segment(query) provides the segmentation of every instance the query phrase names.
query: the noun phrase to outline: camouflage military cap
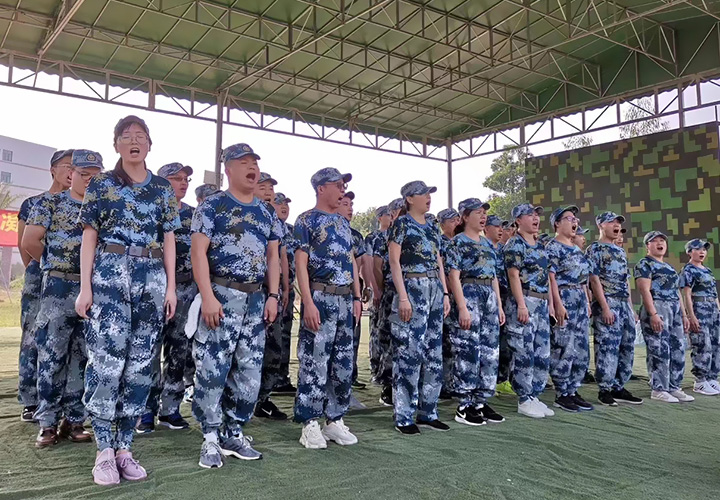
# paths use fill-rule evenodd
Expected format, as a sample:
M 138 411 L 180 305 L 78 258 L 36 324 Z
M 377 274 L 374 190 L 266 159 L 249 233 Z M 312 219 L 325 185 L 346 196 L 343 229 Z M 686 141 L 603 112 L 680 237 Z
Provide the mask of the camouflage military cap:
M 158 172 L 158 176 L 165 178 L 174 175 L 179 172 L 183 171 L 189 176 L 193 174 L 193 169 L 189 166 L 184 166 L 182 163 L 176 162 L 168 164 L 161 167 Z
M 290 203 L 292 200 L 282 193 L 279 192 L 275 194 L 274 203 L 277 204 L 281 204 Z
M 452 219 L 456 217 L 460 217 L 460 215 L 457 211 L 452 208 L 446 208 L 437 213 L 437 218 L 441 224 L 442 223 Z
M 584 235 L 590 231 L 590 229 L 586 229 L 580 226 L 576 229 L 576 235 Z
M 605 211 L 607 212 L 603 212 L 596 216 L 595 220 L 598 225 L 605 223 L 617 221 L 624 223 L 626 219 L 622 216 L 610 211 Z
M 246 156 L 252 155 L 256 160 L 260 160 L 260 156 L 256 154 L 253 150 L 248 144 L 242 143 L 238 143 L 225 148 L 222 153 L 221 159 L 223 163 L 227 163 L 229 161 L 242 158 Z
M 458 206 L 458 212 L 462 214 L 466 211 L 470 211 L 477 210 L 481 208 L 487 210 L 490 208 L 490 204 L 482 201 L 477 198 L 469 198 L 460 202 Z
M 490 226 L 503 227 L 503 224 L 507 224 L 507 221 L 503 221 L 496 215 L 488 215 L 486 221 L 486 226 Z
M 692 250 L 696 250 L 703 249 L 708 250 L 711 248 L 711 244 L 707 241 L 699 238 L 695 238 L 687 242 L 685 246 L 686 253 L 690 253 Z
M 212 184 L 202 184 L 195 189 L 195 194 L 197 198 L 203 199 L 219 191 L 216 185 Z
M 93 151 L 82 149 L 73 150 L 72 155 L 72 165 L 76 168 L 87 168 L 94 167 L 103 169 L 102 156 L 98 153 Z
M 390 202 L 388 206 L 388 208 L 391 212 L 396 211 L 397 211 L 403 208 L 404 204 L 404 200 L 401 198 L 397 198 Z
M 279 183 L 268 173 L 264 172 L 260 172 L 258 183 L 259 184 L 266 182 L 270 182 L 273 186 L 277 185 Z
M 569 206 L 562 206 L 555 209 L 550 216 L 550 223 L 553 228 L 564 212 L 571 211 L 576 217 L 579 212 L 579 208 L 577 206 L 571 205 Z
M 311 179 L 311 183 L 314 189 L 317 189 L 319 186 L 341 180 L 346 183 L 352 179 L 352 175 L 348 173 L 344 174 L 340 173 L 337 169 L 331 167 L 327 167 L 316 172 Z
M 69 150 L 59 150 L 54 153 L 53 154 L 50 161 L 50 165 L 52 166 L 59 162 L 62 159 L 69 156 L 72 156 L 73 152 L 72 148 Z
M 541 215 L 544 213 L 544 208 L 540 206 L 536 207 L 528 203 L 524 203 L 516 206 L 512 210 L 512 218 L 516 219 L 524 215 L 531 215 L 534 213 Z
M 643 239 L 643 243 L 646 245 L 655 239 L 659 237 L 665 240 L 666 241 L 668 241 L 668 237 L 663 233 L 659 231 L 650 231 L 645 235 Z
M 387 205 L 386 205 L 376 208 L 375 213 L 376 217 L 380 217 L 391 214 L 390 213 L 390 211 Z
M 347 198 L 351 200 L 353 200 L 355 199 L 355 195 L 353 191 L 347 191 L 343 196 L 343 198 Z
M 404 185 L 401 189 L 401 196 L 404 198 L 417 195 L 423 195 L 429 193 L 435 193 L 438 189 L 435 187 L 430 187 L 426 185 L 423 181 L 413 181 Z

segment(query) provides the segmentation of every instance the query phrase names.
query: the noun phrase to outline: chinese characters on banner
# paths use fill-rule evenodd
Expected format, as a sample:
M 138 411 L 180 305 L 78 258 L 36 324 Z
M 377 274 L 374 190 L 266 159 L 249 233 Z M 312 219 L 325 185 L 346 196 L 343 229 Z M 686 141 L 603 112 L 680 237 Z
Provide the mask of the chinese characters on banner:
M 18 212 L 14 211 L 0 210 L 0 247 L 12 247 L 17 246 L 18 230 Z

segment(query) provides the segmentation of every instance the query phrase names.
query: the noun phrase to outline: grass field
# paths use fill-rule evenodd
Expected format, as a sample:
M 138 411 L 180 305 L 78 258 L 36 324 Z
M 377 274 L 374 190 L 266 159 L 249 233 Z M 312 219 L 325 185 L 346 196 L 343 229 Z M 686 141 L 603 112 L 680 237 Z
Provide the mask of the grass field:
M 197 466 L 202 433 L 194 419 L 188 431 L 159 430 L 153 434 L 137 437 L 133 451 L 150 473 L 146 482 L 103 489 L 92 484 L 90 473 L 94 458 L 94 445 L 63 442 L 52 449 L 36 450 L 33 445 L 37 427 L 19 421 L 20 407 L 16 400 L 18 328 L 1 328 L 0 333 L 0 499 L 61 498 L 194 499 L 214 500 L 229 499 L 436 499 L 706 499 L 718 498 L 720 487 L 718 437 L 720 398 L 702 398 L 691 404 L 670 406 L 648 401 L 641 407 L 600 408 L 585 414 L 558 413 L 553 419 L 533 420 L 517 415 L 515 397 L 499 396 L 491 404 L 508 418 L 504 424 L 471 428 L 452 422 L 455 403 L 441 402 L 440 416 L 453 427 L 448 433 L 424 432 L 421 436 L 403 437 L 393 429 L 391 410 L 378 405 L 379 388 L 372 386 L 355 394 L 369 409 L 350 412 L 345 421 L 359 437 L 359 445 L 343 448 L 332 444 L 324 451 L 307 451 L 299 445 L 299 424 L 253 420 L 245 429 L 265 456 L 261 462 L 246 462 L 230 459 L 222 469 L 206 471 Z M 630 390 L 649 399 L 649 389 L 644 379 L 630 383 Z M 635 366 L 637 374 L 644 375 L 644 349 L 638 348 Z M 274 398 L 280 407 L 290 412 L 292 397 L 280 396 Z M 581 392 L 594 402 L 597 388 L 593 384 Z M 367 376 L 368 364 L 365 355 L 361 360 L 362 375 Z M 543 398 L 549 404 L 554 396 L 547 391 Z M 190 416 L 190 408 L 183 403 L 182 414 Z

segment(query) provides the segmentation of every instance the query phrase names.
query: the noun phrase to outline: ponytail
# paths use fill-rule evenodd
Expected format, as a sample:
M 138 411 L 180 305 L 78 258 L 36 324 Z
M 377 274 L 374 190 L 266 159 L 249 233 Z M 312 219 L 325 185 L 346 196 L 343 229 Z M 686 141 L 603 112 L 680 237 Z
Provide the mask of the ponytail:
M 405 215 L 409 212 L 409 204 L 406 199 L 404 200 L 403 201 L 403 205 L 399 212 L 398 217 Z
M 122 165 L 122 158 L 119 158 L 112 172 L 115 177 L 122 187 L 131 187 L 134 183 L 134 182 L 127 173 L 124 169 Z
M 459 224 L 455 227 L 454 232 L 455 235 L 457 235 L 464 232 L 466 223 L 465 221 L 465 217 L 469 216 L 472 211 L 472 210 L 465 209 L 461 215 L 461 219 Z

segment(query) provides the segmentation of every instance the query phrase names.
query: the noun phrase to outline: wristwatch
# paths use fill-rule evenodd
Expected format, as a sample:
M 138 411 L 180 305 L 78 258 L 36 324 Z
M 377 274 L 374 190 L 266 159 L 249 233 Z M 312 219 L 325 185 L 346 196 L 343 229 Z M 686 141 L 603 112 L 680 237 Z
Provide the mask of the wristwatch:
M 274 298 L 279 301 L 279 294 L 275 293 L 269 293 L 268 296 L 270 298 Z

